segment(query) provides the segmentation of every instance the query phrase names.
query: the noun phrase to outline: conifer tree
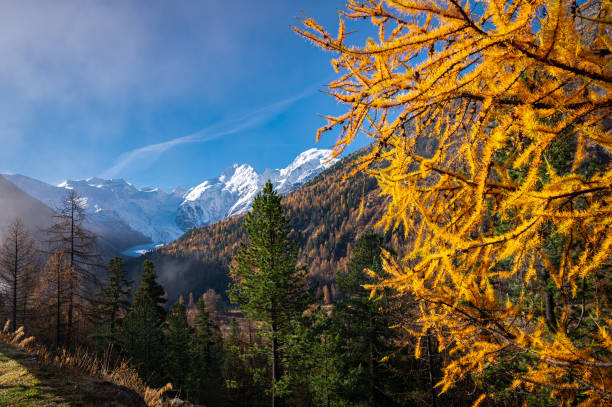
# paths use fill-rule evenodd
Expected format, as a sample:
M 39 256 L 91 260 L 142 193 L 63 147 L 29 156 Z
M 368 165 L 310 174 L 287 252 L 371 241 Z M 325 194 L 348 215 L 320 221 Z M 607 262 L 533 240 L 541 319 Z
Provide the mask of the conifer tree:
M 306 286 L 305 272 L 296 268 L 297 256 L 297 245 L 288 238 L 287 221 L 283 214 L 280 197 L 274 190 L 272 184 L 269 180 L 262 191 L 255 197 L 252 211 L 246 216 L 245 227 L 248 237 L 248 244 L 243 243 L 233 262 L 231 270 L 235 283 L 230 286 L 229 294 L 232 301 L 240 303 L 240 307 L 249 317 L 264 323 L 264 328 L 270 342 L 271 391 L 272 407 L 281 406 L 282 400 L 275 388 L 282 375 L 281 356 L 283 337 L 291 321 L 302 314 L 310 300 L 310 296 Z
M 220 405 L 222 393 L 224 386 L 223 377 L 221 369 L 224 362 L 223 347 L 223 343 L 219 326 L 211 319 L 206 307 L 205 301 L 201 298 L 196 305 L 196 313 L 194 325 L 194 332 L 191 339 L 190 348 L 192 368 L 190 374 L 189 385 L 190 393 L 192 400 L 196 400 L 200 403 L 206 405 Z M 236 335 L 235 327 L 230 327 L 230 335 Z
M 192 367 L 193 360 L 190 357 L 190 342 L 192 334 L 192 330 L 187 321 L 187 317 L 186 308 L 183 302 L 179 300 L 170 310 L 167 316 L 166 325 L 166 369 L 166 373 L 175 390 L 186 391 L 187 379 Z M 189 391 L 186 395 L 190 397 Z
M 343 383 L 347 381 L 346 373 L 339 364 L 338 337 L 330 328 L 331 320 L 326 310 L 320 308 L 311 310 L 310 315 L 298 323 L 294 323 L 292 332 L 287 336 L 287 351 L 285 355 L 285 363 L 287 367 L 287 371 L 283 380 L 290 382 L 298 391 L 293 396 L 293 405 L 298 405 L 300 401 L 307 401 L 303 404 L 325 407 L 349 405 L 341 392 Z
M 365 406 L 394 405 L 391 395 L 395 393 L 401 393 L 401 389 L 392 387 L 394 380 L 399 374 L 397 367 L 391 365 L 388 356 L 392 353 L 397 342 L 397 337 L 390 327 L 394 322 L 388 312 L 389 301 L 385 294 L 372 299 L 364 286 L 375 281 L 368 273 L 380 273 L 382 269 L 381 252 L 384 238 L 376 234 L 369 232 L 359 237 L 350 256 L 346 273 L 338 273 L 337 282 L 345 297 L 335 303 L 331 312 L 329 326 L 326 333 L 328 349 L 333 345 L 332 356 L 334 360 L 334 366 L 338 371 L 335 376 L 342 381 L 334 385 L 339 389 L 336 397 L 350 404 L 360 403 Z
M 96 337 L 100 342 L 101 350 L 105 350 L 108 345 L 117 343 L 117 327 L 121 322 L 122 318 L 126 316 L 130 305 L 130 294 L 132 281 L 127 279 L 127 272 L 121 258 L 115 257 L 110 260 L 107 269 L 107 284 L 101 288 L 98 297 L 97 315 L 100 323 L 98 324 Z
M 258 388 L 252 384 L 252 375 L 249 368 L 248 361 L 242 357 L 248 352 L 246 348 L 251 344 L 244 340 L 243 333 L 235 317 L 232 317 L 229 326 L 229 336 L 223 342 L 225 358 L 222 367 L 222 373 L 226 381 L 227 395 L 228 401 L 233 405 L 248 405 L 253 393 L 253 389 L 257 392 Z
M 17 217 L 9 226 L 7 230 L 6 236 L 0 246 L 0 282 L 4 283 L 8 289 L 8 295 L 10 306 L 11 331 L 16 331 L 18 324 L 25 325 L 27 316 L 26 312 L 27 300 L 31 294 L 33 278 L 33 272 L 35 249 L 34 241 L 30 236 L 21 219 Z
M 139 299 L 150 299 L 158 316 L 164 321 L 167 312 L 164 305 L 167 301 L 166 294 L 163 286 L 158 283 L 154 265 L 151 261 L 145 260 L 142 267 L 143 271 L 141 277 L 141 281 L 134 298 L 134 303 Z
M 140 375 L 153 385 L 161 384 L 164 370 L 164 343 L 163 324 L 167 315 L 163 305 L 167 300 L 162 286 L 156 281 L 157 277 L 153 264 L 149 261 L 144 261 L 140 284 L 134 296 L 133 308 L 122 325 L 122 349 L 138 370 Z
M 345 297 L 334 305 L 331 316 L 332 320 L 332 331 L 340 338 L 339 349 L 343 367 L 348 376 L 354 380 L 341 392 L 354 402 L 360 399 L 364 400 L 370 406 L 378 405 L 383 402 L 380 394 L 382 387 L 378 382 L 383 376 L 377 363 L 390 350 L 385 340 L 392 335 L 388 327 L 392 324 L 378 309 L 383 306 L 380 301 L 376 302 L 370 298 L 369 293 L 362 286 L 373 281 L 366 273 L 364 269 L 369 269 L 375 272 L 380 272 L 382 263 L 380 256 L 381 252 L 382 238 L 372 233 L 366 233 L 357 240 L 349 261 L 347 274 L 338 274 L 337 280 L 340 290 L 344 293 Z

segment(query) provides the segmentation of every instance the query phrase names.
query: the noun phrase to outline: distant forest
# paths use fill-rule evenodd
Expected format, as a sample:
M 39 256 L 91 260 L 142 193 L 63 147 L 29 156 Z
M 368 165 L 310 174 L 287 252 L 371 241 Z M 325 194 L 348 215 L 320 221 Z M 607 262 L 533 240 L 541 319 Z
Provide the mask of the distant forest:
M 376 226 L 383 214 L 385 199 L 381 196 L 375 179 L 365 174 L 359 174 L 353 177 L 348 176 L 355 171 L 356 160 L 372 148 L 367 147 L 346 157 L 296 190 L 283 197 L 283 203 L 290 226 L 290 237 L 298 242 L 300 248 L 297 262 L 306 268 L 311 285 L 317 287 L 319 297 L 323 297 L 323 290 L 329 291 L 328 299 L 335 300 L 341 295 L 336 282 L 336 273 L 346 269 L 348 256 L 357 238 L 367 231 L 377 230 L 383 233 L 384 229 Z M 211 288 L 227 300 L 225 292 L 230 281 L 229 274 L 230 264 L 241 243 L 247 241 L 243 225 L 245 216 L 236 216 L 211 225 L 195 228 L 175 241 L 147 254 L 141 258 L 126 262 L 133 278 L 137 278 L 141 264 L 146 259 L 155 263 L 160 277 L 167 289 L 171 301 L 191 293 L 197 297 Z M 404 237 L 401 229 L 393 233 L 384 233 L 387 246 L 398 250 Z

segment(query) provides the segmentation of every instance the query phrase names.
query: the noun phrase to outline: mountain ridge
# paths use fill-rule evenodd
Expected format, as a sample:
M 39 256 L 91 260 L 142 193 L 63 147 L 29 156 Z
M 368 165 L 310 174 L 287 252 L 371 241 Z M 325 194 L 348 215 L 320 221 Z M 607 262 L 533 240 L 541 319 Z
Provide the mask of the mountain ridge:
M 183 225 L 183 229 L 187 231 L 194 227 L 203 226 L 248 211 L 255 196 L 269 179 L 279 193 L 285 194 L 294 190 L 337 162 L 339 160 L 331 158 L 331 150 L 313 149 L 305 151 L 298 155 L 287 167 L 280 169 L 267 169 L 260 174 L 248 164 L 235 164 L 222 173 L 218 178 L 210 179 L 188 190 L 181 205 L 177 220 L 178 224 Z M 216 199 L 219 195 L 229 203 L 224 205 Z
M 56 186 L 19 174 L 3 174 L 4 178 L 26 193 L 52 209 L 58 209 L 68 190 L 75 190 L 83 199 L 90 223 L 96 228 L 109 232 L 117 239 L 119 230 L 110 230 L 113 224 L 121 226 L 130 236 L 130 241 L 136 246 L 145 244 L 166 243 L 173 241 L 194 227 L 210 224 L 223 219 L 246 212 L 250 208 L 253 198 L 269 178 L 280 193 L 286 193 L 295 189 L 336 162 L 331 156 L 331 150 L 309 149 L 297 156 L 287 167 L 279 169 L 267 169 L 260 174 L 248 164 L 235 164 L 231 166 L 218 177 L 209 179 L 190 189 L 178 187 L 171 192 L 167 192 L 159 188 L 138 188 L 121 178 L 107 179 L 93 177 L 82 180 L 67 180 Z

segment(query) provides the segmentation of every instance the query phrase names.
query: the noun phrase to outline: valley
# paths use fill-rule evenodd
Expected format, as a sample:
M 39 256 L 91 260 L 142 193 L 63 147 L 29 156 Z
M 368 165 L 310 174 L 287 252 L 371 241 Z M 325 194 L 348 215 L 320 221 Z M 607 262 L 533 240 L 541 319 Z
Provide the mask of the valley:
M 185 1 L 31 1 L 2 3 L 0 31 L 0 406 L 297 407 L 612 407 L 612 0 L 557 1 L 431 0 Z

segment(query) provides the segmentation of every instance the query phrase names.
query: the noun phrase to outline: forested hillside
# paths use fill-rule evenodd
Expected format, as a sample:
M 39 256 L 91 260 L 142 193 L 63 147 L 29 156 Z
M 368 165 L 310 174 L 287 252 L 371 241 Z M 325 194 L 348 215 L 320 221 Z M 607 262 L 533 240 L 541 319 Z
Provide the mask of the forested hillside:
M 291 228 L 290 236 L 299 243 L 299 263 L 307 269 L 312 284 L 319 283 L 320 295 L 329 290 L 330 298 L 339 295 L 335 280 L 336 270 L 344 270 L 351 245 L 364 231 L 372 230 L 381 217 L 383 209 L 383 198 L 379 197 L 379 191 L 373 178 L 363 174 L 352 177 L 347 177 L 354 168 L 352 164 L 357 157 L 366 153 L 366 148 L 348 156 L 298 189 L 284 196 L 283 202 Z M 245 241 L 244 216 L 237 216 L 206 226 L 193 229 L 174 242 L 128 263 L 135 277 L 145 259 L 153 261 L 158 269 L 160 280 L 166 287 L 171 301 L 190 292 L 198 296 L 210 288 L 224 295 L 229 279 L 229 265 L 241 243 Z M 387 235 L 391 247 L 396 246 L 399 233 L 392 235 Z M 359 217 L 361 207 L 364 211 Z
M 563 1 L 347 0 L 336 27 L 306 11 L 293 29 L 300 37 L 335 55 L 330 62 L 336 74 L 325 92 L 346 110 L 329 109 L 317 138 L 334 129 L 337 144 L 315 160 L 297 158 L 288 168 L 256 175 L 252 167 L 239 166 L 188 191 L 179 188 L 172 193 L 190 202 L 180 230 L 166 240 L 152 239 L 157 249 L 126 264 L 121 256 L 103 263 L 86 217 L 89 198 L 70 187 L 45 233 L 44 245 L 38 248 L 29 222 L 17 217 L 9 223 L 0 245 L 0 382 L 0 405 L 22 403 L 26 385 L 39 399 L 55 389 L 80 397 L 82 387 L 44 382 L 40 367 L 73 370 L 113 383 L 108 401 L 125 394 L 152 407 L 199 405 L 266 407 L 417 407 L 612 406 L 612 0 Z M 250 149 L 252 144 L 241 133 L 271 120 L 308 93 L 242 115 L 236 104 L 225 127 L 213 125 L 191 135 L 137 149 L 120 157 L 131 159 L 145 153 L 149 165 L 175 145 L 188 143 L 195 155 L 198 142 Z M 11 217 L 43 210 L 26 197 L 0 181 L 0 191 L 17 198 L 5 205 Z M 267 145 L 257 136 L 253 151 L 282 154 L 281 144 Z M 365 134 L 373 144 L 338 161 Z M 189 228 L 243 212 L 249 213 L 190 230 L 173 243 L 161 245 Z M 147 208 L 127 199 L 124 207 L 139 216 Z M 104 181 L 96 178 L 89 186 L 103 191 Z M 177 223 L 175 212 L 166 212 L 165 222 Z M 143 221 L 148 228 L 161 219 L 153 217 Z M 304 128 L 301 122 L 288 120 L 295 130 Z M 295 84 L 290 79 L 274 78 L 280 84 Z M 121 230 L 130 222 L 111 224 Z

